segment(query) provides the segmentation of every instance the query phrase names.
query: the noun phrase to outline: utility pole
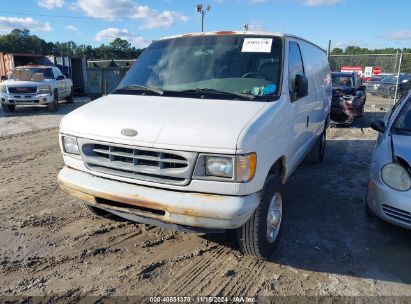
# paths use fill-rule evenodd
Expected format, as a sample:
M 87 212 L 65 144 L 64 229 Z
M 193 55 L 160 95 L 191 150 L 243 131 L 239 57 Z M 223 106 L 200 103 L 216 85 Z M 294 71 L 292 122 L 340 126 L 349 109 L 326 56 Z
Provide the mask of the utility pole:
M 196 12 L 197 12 L 201 14 L 201 32 L 204 32 L 204 22 L 205 14 L 209 11 L 211 10 L 211 6 L 209 4 L 204 10 L 202 4 L 197 4 L 196 7 Z
M 396 83 L 394 99 L 394 105 L 397 101 L 398 93 L 399 82 L 401 67 L 403 54 L 403 50 L 401 50 L 400 56 L 398 69 Z
M 330 57 L 331 47 L 331 40 L 329 40 L 327 54 L 328 59 Z

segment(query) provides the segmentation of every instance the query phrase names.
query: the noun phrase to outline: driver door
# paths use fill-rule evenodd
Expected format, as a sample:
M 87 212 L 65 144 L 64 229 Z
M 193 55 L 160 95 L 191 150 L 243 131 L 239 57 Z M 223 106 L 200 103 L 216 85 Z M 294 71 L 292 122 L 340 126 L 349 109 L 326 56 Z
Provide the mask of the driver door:
M 58 68 L 53 68 L 54 77 L 56 81 L 56 87 L 58 91 L 59 97 L 62 98 L 66 97 L 67 93 L 66 95 L 65 81 L 66 83 L 64 75 L 62 74 Z

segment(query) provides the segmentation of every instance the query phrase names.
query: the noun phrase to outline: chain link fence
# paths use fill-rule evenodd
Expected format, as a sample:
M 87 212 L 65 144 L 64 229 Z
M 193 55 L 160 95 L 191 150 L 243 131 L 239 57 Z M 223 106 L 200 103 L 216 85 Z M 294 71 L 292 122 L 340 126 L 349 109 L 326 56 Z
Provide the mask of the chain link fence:
M 331 71 L 336 72 L 357 72 L 362 79 L 367 91 L 367 104 L 387 108 L 395 103 L 402 95 L 407 93 L 411 88 L 411 53 L 404 53 L 398 52 L 391 54 L 366 54 L 344 55 L 330 55 L 329 60 Z

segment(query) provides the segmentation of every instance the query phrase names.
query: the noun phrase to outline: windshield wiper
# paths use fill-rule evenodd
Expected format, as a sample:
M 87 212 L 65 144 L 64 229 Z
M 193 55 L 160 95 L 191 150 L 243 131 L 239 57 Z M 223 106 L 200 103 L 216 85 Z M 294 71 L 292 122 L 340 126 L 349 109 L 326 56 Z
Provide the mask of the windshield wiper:
M 135 84 L 133 84 L 120 88 L 119 88 L 114 91 L 123 90 L 141 90 L 146 91 L 153 92 L 159 95 L 163 95 L 164 93 L 164 91 L 154 88 L 147 86 Z
M 243 99 L 252 100 L 256 97 L 254 95 L 246 94 L 235 92 L 220 90 L 208 88 L 195 88 L 197 89 L 192 89 L 180 91 L 176 91 L 176 92 L 181 93 L 217 93 L 230 95 L 243 98 Z

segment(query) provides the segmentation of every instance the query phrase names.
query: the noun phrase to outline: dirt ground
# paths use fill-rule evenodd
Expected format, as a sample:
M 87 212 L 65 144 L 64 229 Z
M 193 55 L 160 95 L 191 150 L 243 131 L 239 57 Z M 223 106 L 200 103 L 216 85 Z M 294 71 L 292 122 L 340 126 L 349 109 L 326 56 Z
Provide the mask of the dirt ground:
M 58 114 L 49 114 L 47 109 L 27 107 L 19 109 L 11 116 L 0 111 L 0 226 L 0 296 L 46 296 L 52 300 L 76 301 L 85 296 L 92 296 L 94 301 L 108 299 L 114 296 L 225 296 L 232 300 L 236 296 L 264 297 L 271 296 L 411 296 L 411 232 L 379 221 L 367 218 L 363 208 L 371 155 L 377 134 L 369 128 L 369 120 L 384 116 L 380 103 L 369 104 L 367 113 L 350 128 L 336 127 L 329 130 L 325 161 L 319 165 L 301 165 L 286 185 L 286 217 L 282 238 L 273 257 L 268 261 L 260 261 L 239 252 L 234 234 L 198 235 L 168 231 L 146 225 L 98 218 L 80 208 L 78 200 L 63 193 L 56 184 L 56 177 L 63 164 L 58 145 L 58 123 L 62 115 L 83 104 L 76 103 L 71 105 L 62 104 Z

